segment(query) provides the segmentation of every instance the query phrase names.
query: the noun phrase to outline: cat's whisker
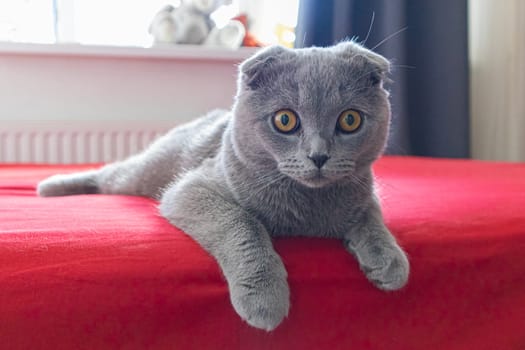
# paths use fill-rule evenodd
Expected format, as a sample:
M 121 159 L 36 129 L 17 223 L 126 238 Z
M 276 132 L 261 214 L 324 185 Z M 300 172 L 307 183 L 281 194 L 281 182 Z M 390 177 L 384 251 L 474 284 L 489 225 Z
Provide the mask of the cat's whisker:
M 248 195 L 255 195 L 259 194 L 273 185 L 287 177 L 281 173 L 269 173 L 257 178 L 254 182 L 250 183 L 249 187 L 241 187 L 241 193 Z
M 378 43 L 373 47 L 371 49 L 372 51 L 376 49 L 385 43 L 389 40 L 400 34 L 408 29 L 408 26 L 406 26 L 389 35 Z
M 364 46 L 369 38 L 370 35 L 372 31 L 373 23 L 374 25 L 375 15 L 375 11 L 373 11 L 369 27 L 367 34 L 365 38 L 360 44 Z
M 284 179 L 284 175 L 283 177 L 277 178 L 271 181 L 270 181 L 265 185 L 253 191 L 253 188 L 250 192 L 251 195 L 257 196 L 259 195 L 266 190 L 270 188 L 270 187 Z
M 402 65 L 392 64 L 391 67 L 394 68 L 399 68 L 410 69 L 414 69 L 418 68 L 416 66 L 406 65 Z
M 390 193 L 395 193 L 398 189 L 399 188 L 395 186 L 390 183 L 382 181 L 382 180 L 376 177 L 374 177 L 374 191 L 377 197 L 381 199 L 385 199 L 389 198 L 384 194 L 386 192 L 382 189 L 388 189 Z
M 284 174 L 283 176 L 274 177 L 265 179 L 265 178 L 262 179 L 258 181 L 250 186 L 250 190 L 252 191 L 254 190 L 258 192 L 263 190 L 282 180 L 284 178 Z
M 354 184 L 357 185 L 358 189 L 363 190 L 368 190 L 370 189 L 372 185 L 371 182 L 368 182 L 358 177 L 354 174 L 351 173 L 350 176 Z

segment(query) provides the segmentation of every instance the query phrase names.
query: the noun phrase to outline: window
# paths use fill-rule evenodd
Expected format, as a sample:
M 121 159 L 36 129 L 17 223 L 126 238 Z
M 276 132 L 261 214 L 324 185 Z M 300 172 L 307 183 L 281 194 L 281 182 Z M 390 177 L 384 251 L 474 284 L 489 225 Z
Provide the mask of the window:
M 180 0 L 144 0 L 140 1 L 118 0 L 1 0 L 0 5 L 0 41 L 49 43 L 60 42 L 74 42 L 83 44 L 131 46 L 148 46 L 152 44 L 152 39 L 148 32 L 149 25 L 156 12 L 166 5 L 180 6 Z M 291 46 L 294 40 L 294 29 L 296 25 L 299 0 L 229 0 L 229 4 L 218 9 L 212 17 L 218 26 L 224 25 L 225 21 L 238 14 L 247 14 L 251 31 L 261 43 L 279 43 Z
M 55 42 L 55 37 L 54 22 L 55 24 L 53 1 L 49 0 L 2 0 L 0 3 L 0 41 L 30 42 L 43 43 L 51 43 Z

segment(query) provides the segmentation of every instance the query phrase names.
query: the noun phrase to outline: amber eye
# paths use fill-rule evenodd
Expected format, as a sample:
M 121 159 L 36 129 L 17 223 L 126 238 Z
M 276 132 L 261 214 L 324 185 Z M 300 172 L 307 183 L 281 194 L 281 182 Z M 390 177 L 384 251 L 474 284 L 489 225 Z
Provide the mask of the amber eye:
M 283 109 L 276 112 L 272 120 L 275 127 L 279 132 L 286 133 L 291 133 L 298 129 L 299 123 L 299 119 L 295 113 L 291 110 Z
M 339 130 L 346 133 L 350 133 L 354 132 L 361 126 L 362 122 L 361 112 L 351 109 L 350 109 L 343 112 L 339 117 L 337 125 Z

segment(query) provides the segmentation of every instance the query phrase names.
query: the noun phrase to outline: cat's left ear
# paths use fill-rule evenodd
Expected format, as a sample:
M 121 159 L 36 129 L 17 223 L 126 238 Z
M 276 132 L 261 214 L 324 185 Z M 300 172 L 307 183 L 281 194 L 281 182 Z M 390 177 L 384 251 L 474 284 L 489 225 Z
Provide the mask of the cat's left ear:
M 391 68 L 389 60 L 381 55 L 376 53 L 353 41 L 344 41 L 332 47 L 332 49 L 335 53 L 352 61 L 356 64 L 362 65 L 370 71 L 370 78 L 372 85 L 377 85 L 388 79 L 388 76 Z
M 253 56 L 244 61 L 239 67 L 240 81 L 241 83 L 250 89 L 256 89 L 272 81 L 275 76 L 279 74 L 285 68 L 283 63 L 294 54 L 291 50 L 278 45 L 265 48 L 259 51 Z

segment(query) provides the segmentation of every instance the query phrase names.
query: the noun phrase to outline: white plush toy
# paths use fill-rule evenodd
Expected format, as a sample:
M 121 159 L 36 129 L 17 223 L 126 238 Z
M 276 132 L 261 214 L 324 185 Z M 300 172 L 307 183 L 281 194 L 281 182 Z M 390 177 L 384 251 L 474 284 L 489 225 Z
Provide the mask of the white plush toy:
M 176 7 L 169 5 L 161 9 L 155 16 L 150 26 L 149 31 L 153 37 L 156 44 L 164 43 L 185 44 L 201 44 L 211 46 L 227 47 L 233 49 L 240 47 L 245 35 L 245 28 L 241 22 L 234 20 L 230 20 L 224 27 L 220 28 L 216 27 L 210 15 L 222 5 L 228 4 L 230 0 L 183 0 L 180 6 Z

